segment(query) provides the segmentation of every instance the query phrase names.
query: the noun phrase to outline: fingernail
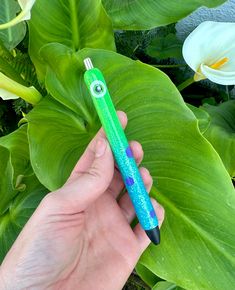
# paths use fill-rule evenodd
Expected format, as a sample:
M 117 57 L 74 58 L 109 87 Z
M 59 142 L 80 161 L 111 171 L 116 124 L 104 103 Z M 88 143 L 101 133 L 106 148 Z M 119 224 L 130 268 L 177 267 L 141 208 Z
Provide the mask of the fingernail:
M 147 168 L 143 167 L 147 175 L 148 174 L 150 176 L 151 176 L 150 172 Z
M 96 143 L 95 150 L 95 156 L 97 157 L 101 157 L 105 152 L 107 145 L 107 141 L 103 138 L 99 138 Z
M 156 201 L 157 200 L 151 197 L 150 199 L 151 199 L 152 204 L 155 209 L 157 209 L 159 207 L 159 203 Z

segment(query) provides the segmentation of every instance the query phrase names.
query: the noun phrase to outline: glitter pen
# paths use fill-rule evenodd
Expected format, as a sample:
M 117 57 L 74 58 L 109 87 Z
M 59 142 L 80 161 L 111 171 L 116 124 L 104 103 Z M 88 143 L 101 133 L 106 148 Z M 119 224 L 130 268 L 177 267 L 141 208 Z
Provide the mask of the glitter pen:
M 118 118 L 117 114 L 111 99 L 108 89 L 101 71 L 96 68 L 94 68 L 90 58 L 86 58 L 84 61 L 86 71 L 84 75 L 84 79 L 93 101 L 95 107 L 108 140 L 123 179 L 125 185 L 135 210 L 138 219 L 141 226 L 145 231 L 150 240 L 156 245 L 160 243 L 160 233 L 158 225 L 158 220 L 153 207 L 149 196 L 147 192 L 138 168 L 129 145 L 123 129 Z

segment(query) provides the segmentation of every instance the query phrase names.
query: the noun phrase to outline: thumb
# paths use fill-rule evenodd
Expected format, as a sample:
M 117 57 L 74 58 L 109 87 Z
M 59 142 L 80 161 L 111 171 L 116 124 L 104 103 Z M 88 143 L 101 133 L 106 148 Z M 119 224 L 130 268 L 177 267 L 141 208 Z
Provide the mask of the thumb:
M 114 161 L 112 153 L 109 145 L 106 139 L 100 136 L 96 142 L 96 144 L 93 153 L 94 158 L 92 163 L 88 169 L 84 172 L 74 175 L 70 178 L 68 180 L 63 187 L 54 192 L 53 193 L 58 201 L 63 204 L 63 208 L 68 206 L 78 212 L 85 210 L 90 204 L 96 200 L 99 196 L 103 194 L 110 184 L 114 173 Z

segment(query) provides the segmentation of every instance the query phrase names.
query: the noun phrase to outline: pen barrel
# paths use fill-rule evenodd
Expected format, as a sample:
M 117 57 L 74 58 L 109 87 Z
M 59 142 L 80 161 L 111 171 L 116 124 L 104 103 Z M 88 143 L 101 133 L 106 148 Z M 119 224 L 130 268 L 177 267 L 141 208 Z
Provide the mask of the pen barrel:
M 144 230 L 150 230 L 158 226 L 158 220 L 153 207 L 149 196 L 147 192 L 138 168 L 130 148 L 126 137 L 119 120 L 110 96 L 102 73 L 98 69 L 94 68 L 87 71 L 84 76 L 85 81 L 92 97 L 92 99 L 108 140 L 114 156 L 133 205 L 138 219 L 141 225 Z M 99 93 L 94 90 L 98 86 L 103 90 Z

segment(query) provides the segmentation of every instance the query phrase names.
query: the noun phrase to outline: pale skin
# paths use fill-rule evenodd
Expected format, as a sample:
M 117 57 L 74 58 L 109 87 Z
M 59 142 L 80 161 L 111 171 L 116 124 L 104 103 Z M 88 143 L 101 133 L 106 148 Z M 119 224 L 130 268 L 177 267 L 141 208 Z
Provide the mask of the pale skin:
M 51 289 L 72 290 L 76 289 L 117 290 L 122 289 L 135 266 L 139 258 L 150 242 L 143 229 L 137 224 L 133 229 L 129 226 L 135 217 L 134 209 L 126 192 L 119 198 L 119 193 L 124 187 L 119 171 L 115 167 L 113 156 L 102 128 L 90 143 L 73 170 L 69 178 L 63 187 L 47 195 L 42 201 L 20 234 L 5 258 L 0 268 L 0 280 L 1 290 L 39 290 Z M 143 151 L 141 145 L 133 140 L 130 145 L 137 163 L 140 163 L 143 157 Z M 139 168 L 148 192 L 152 185 L 152 179 L 147 169 Z M 152 199 L 152 201 L 161 226 L 164 216 L 164 209 Z M 124 129 L 127 123 L 127 116 L 122 112 L 117 113 Z

